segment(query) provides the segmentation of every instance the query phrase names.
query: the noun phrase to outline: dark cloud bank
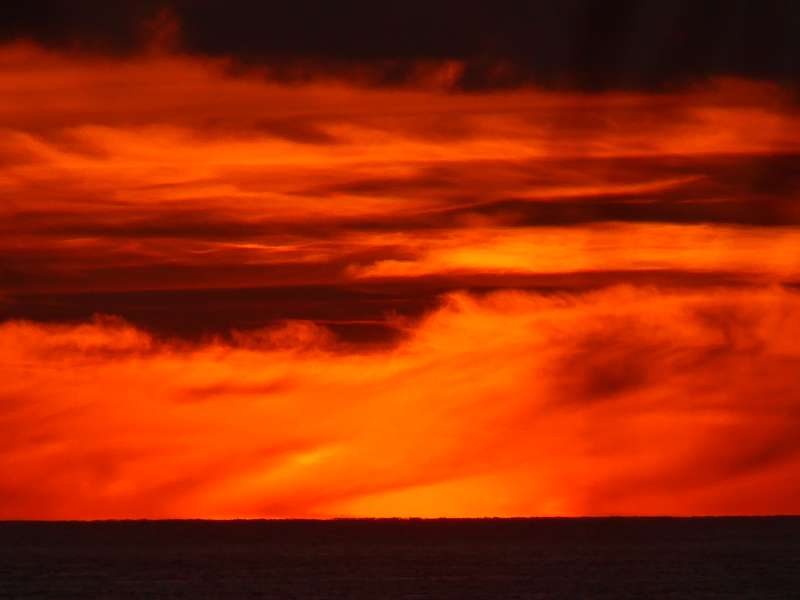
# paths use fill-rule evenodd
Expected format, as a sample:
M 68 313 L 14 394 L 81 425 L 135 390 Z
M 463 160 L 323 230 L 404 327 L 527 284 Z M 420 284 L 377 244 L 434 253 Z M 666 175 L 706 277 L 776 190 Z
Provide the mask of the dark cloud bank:
M 465 66 L 452 83 L 456 89 L 477 90 L 532 84 L 592 90 L 623 89 L 663 89 L 711 76 L 733 76 L 796 83 L 800 66 L 800 5 L 790 0 L 668 1 L 655 0 L 597 1 L 593 0 L 469 2 L 427 2 L 418 0 L 390 3 L 355 0 L 326 3 L 304 0 L 288 3 L 206 0 L 144 1 L 114 4 L 95 0 L 39 0 L 22 3 L 5 3 L 0 10 L 0 40 L 26 38 L 48 46 L 73 47 L 121 55 L 140 52 L 165 14 L 180 26 L 179 48 L 194 54 L 231 57 L 236 65 L 270 67 L 273 77 L 297 79 L 336 74 L 372 84 L 405 84 L 419 76 L 419 61 L 462 61 Z

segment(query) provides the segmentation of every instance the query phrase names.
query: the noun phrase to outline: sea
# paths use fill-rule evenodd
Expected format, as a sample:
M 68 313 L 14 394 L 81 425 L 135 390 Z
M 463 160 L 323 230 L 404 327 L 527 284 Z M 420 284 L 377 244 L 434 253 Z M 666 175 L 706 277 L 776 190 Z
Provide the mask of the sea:
M 380 599 L 695 599 L 800 599 L 800 517 L 752 517 L 748 518 L 577 518 L 405 520 L 325 520 L 0 522 L 0 598 L 105 599 Z

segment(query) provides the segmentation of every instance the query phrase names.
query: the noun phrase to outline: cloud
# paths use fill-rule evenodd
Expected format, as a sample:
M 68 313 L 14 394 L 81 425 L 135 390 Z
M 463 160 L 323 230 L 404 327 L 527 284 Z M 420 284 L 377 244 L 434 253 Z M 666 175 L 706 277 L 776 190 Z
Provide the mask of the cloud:
M 256 5 L 246 1 L 192 0 L 145 1 L 111 8 L 99 1 L 40 0 L 5 6 L 0 13 L 0 40 L 31 39 L 44 46 L 118 56 L 134 56 L 151 51 L 155 41 L 166 39 L 183 52 L 200 57 L 227 57 L 236 70 L 257 68 L 275 80 L 294 82 L 333 78 L 369 86 L 423 85 L 437 69 L 443 73 L 433 77 L 454 90 L 475 92 L 532 85 L 589 90 L 661 90 L 720 75 L 783 81 L 793 80 L 800 50 L 794 31 L 799 16 L 795 6 L 779 0 L 766 0 L 758 3 L 713 1 L 698 5 L 688 0 L 665 3 L 653 0 L 599 4 L 583 0 L 566 0 L 557 6 L 512 0 L 489 4 L 435 5 L 417 0 L 386 6 L 363 0 L 350 0 L 330 6 L 304 0 L 285 5 Z
M 411 258 L 379 260 L 363 266 L 353 266 L 349 271 L 355 279 L 414 277 L 446 273 L 498 274 L 579 273 L 618 269 L 624 271 L 669 270 L 703 272 L 736 272 L 758 280 L 764 278 L 775 281 L 793 280 L 798 274 L 798 260 L 791 250 L 800 242 L 796 228 L 743 228 L 714 225 L 636 224 L 601 223 L 575 228 L 554 227 L 522 228 L 475 225 L 457 235 L 415 234 L 420 252 Z
M 263 5 L 178 0 L 111 7 L 53 0 L 0 7 L 0 432 L 0 518 L 480 515 L 797 512 L 798 335 L 800 118 L 792 73 L 798 46 L 791 32 L 796 11 L 785 3 L 627 3 L 597 9 L 585 2 L 463 5 L 456 11 L 418 2 Z
M 532 88 L 481 94 L 451 94 L 430 87 L 387 91 L 317 80 L 299 85 L 283 85 L 249 72 L 231 77 L 228 62 L 158 50 L 125 58 L 60 51 L 19 42 L 1 47 L 0 122 L 5 128 L 0 169 L 0 289 L 11 294 L 173 289 L 360 284 L 368 277 L 423 278 L 484 277 L 490 287 L 499 275 L 535 276 L 582 271 L 741 272 L 749 278 L 755 260 L 734 260 L 740 246 L 769 257 L 759 272 L 775 281 L 794 277 L 793 254 L 775 248 L 793 241 L 786 228 L 798 222 L 796 169 L 800 125 L 787 87 L 744 80 L 719 79 L 702 86 L 662 93 L 583 93 Z M 674 252 L 648 246 L 655 239 L 674 245 Z M 552 241 L 531 254 L 531 240 Z M 641 241 L 642 248 L 630 248 L 630 235 Z
M 796 434 L 800 403 L 796 374 L 800 364 L 800 296 L 778 288 L 668 292 L 649 288 L 617 287 L 598 292 L 549 296 L 506 291 L 481 297 L 455 295 L 409 330 L 406 338 L 393 346 L 361 352 L 339 345 L 320 327 L 295 323 L 278 330 L 239 334 L 238 342 L 160 342 L 118 320 L 102 319 L 76 326 L 8 322 L 0 327 L 4 387 L 0 407 L 3 438 L 0 514 L 4 518 L 479 515 L 796 512 L 800 506 L 794 479 L 800 456 Z

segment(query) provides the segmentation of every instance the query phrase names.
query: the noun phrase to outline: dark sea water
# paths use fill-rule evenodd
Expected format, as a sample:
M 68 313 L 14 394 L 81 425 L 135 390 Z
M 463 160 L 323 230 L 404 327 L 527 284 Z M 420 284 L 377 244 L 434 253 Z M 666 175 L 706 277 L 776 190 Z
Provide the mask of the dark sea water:
M 0 598 L 179 598 L 414 599 L 675 598 L 724 598 L 787 599 L 800 598 L 800 518 L 661 519 L 617 518 L 609 519 L 514 519 L 510 520 L 244 521 L 231 522 L 177 521 L 70 523 L 0 522 Z

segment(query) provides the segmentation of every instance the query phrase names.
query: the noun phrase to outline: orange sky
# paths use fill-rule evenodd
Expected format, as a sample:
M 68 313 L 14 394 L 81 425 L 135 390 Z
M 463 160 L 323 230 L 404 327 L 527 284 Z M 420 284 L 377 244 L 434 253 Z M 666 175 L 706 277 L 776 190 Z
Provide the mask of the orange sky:
M 265 71 L 157 48 L 129 58 L 109 58 L 18 42 L 0 47 L 0 397 L 0 518 L 447 516 L 800 513 L 798 418 L 800 355 L 800 118 L 792 93 L 776 84 L 721 77 L 672 91 L 592 93 L 525 88 L 456 94 L 446 86 L 463 65 L 453 60 L 421 65 L 415 85 L 389 89 L 325 78 L 302 83 L 276 83 Z

